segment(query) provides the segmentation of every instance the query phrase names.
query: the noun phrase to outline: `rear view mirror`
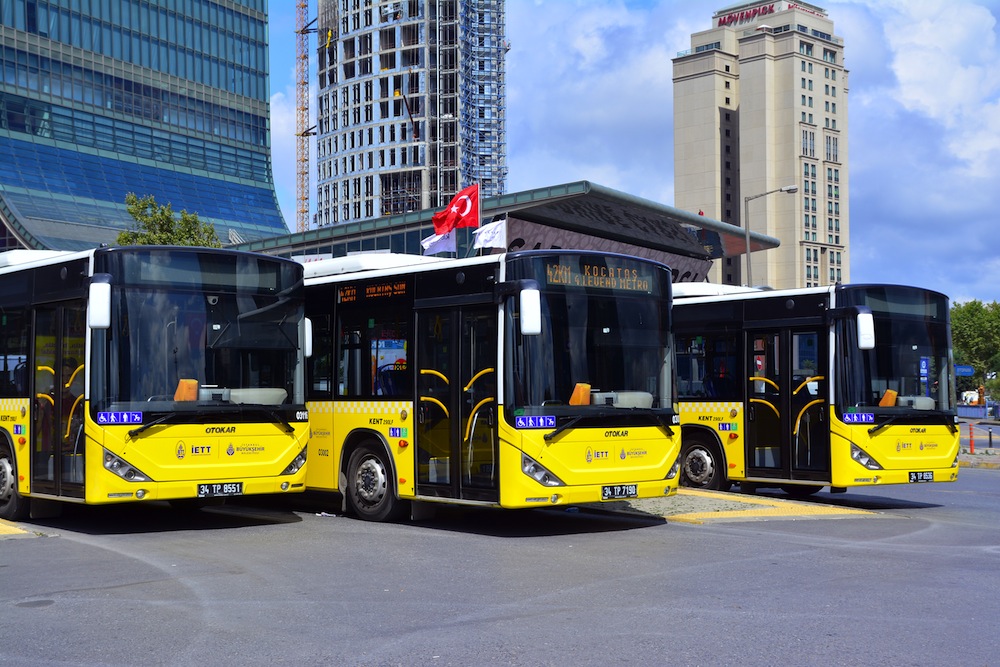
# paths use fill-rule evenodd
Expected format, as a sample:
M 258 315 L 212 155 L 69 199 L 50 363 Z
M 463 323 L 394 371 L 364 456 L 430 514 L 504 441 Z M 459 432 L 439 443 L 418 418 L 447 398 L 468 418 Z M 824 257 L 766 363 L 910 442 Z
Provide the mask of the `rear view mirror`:
M 111 321 L 111 276 L 107 274 L 95 274 L 91 279 L 89 290 L 89 303 L 87 313 L 87 324 L 90 329 L 110 329 Z
M 303 352 L 305 357 L 308 358 L 312 356 L 313 352 L 313 328 L 311 319 L 307 318 L 304 318 L 303 323 Z
M 864 350 L 870 350 L 875 348 L 875 332 L 873 314 L 869 311 L 867 312 L 859 312 L 857 315 L 857 336 L 859 349 Z
M 519 294 L 520 302 L 519 308 L 520 320 L 520 333 L 525 336 L 530 335 L 539 335 L 541 332 L 541 316 L 540 291 L 536 288 L 526 288 L 521 290 Z

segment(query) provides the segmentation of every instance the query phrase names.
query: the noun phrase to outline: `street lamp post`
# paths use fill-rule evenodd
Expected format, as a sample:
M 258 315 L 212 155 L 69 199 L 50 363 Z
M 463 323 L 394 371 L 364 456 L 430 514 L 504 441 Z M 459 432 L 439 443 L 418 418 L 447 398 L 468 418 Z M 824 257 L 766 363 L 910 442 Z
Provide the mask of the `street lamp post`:
M 749 201 L 772 194 L 782 192 L 791 194 L 798 191 L 798 185 L 788 185 L 779 188 L 758 194 L 744 197 L 744 216 L 743 223 L 745 231 L 746 251 L 747 287 L 753 287 L 751 265 L 751 259 L 749 213 Z

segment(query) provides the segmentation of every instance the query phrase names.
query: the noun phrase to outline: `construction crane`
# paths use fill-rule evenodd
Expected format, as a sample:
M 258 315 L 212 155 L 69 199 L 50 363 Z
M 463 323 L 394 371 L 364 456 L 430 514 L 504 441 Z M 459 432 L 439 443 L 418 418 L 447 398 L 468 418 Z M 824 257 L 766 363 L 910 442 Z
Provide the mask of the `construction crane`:
M 315 135 L 315 126 L 309 127 L 309 105 L 310 89 L 308 75 L 308 35 L 317 31 L 313 25 L 317 20 L 308 21 L 308 10 L 309 0 L 296 0 L 296 66 L 295 70 L 296 88 L 296 232 L 305 232 L 309 227 L 309 203 L 310 199 L 309 186 L 309 138 Z

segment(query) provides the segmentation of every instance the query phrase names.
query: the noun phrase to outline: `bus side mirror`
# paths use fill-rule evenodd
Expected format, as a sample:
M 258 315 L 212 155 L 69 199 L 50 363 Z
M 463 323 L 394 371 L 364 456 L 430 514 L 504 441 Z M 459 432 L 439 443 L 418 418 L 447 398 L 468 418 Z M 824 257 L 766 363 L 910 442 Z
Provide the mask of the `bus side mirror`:
M 313 331 L 311 319 L 307 318 L 304 318 L 303 323 L 303 348 L 304 356 L 307 358 L 311 357 L 313 353 Z
M 520 333 L 525 336 L 532 335 L 539 335 L 541 332 L 541 315 L 540 292 L 538 288 L 525 288 L 520 291 L 519 296 Z
M 856 319 L 857 325 L 857 337 L 859 350 L 870 350 L 875 348 L 875 332 L 873 314 L 869 311 L 867 312 L 859 312 Z
M 87 314 L 88 327 L 92 329 L 109 329 L 111 324 L 111 276 L 107 274 L 95 274 L 91 279 L 89 287 L 89 302 Z

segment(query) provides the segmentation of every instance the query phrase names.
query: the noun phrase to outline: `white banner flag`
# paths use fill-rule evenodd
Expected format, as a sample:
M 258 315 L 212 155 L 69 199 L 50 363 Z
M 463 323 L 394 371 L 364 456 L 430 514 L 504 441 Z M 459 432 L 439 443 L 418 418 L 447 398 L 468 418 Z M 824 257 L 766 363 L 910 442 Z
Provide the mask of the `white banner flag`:
M 434 234 L 421 240 L 424 255 L 430 255 L 445 252 L 456 252 L 456 243 L 455 230 L 453 229 L 444 234 Z
M 473 245 L 474 248 L 495 248 L 506 249 L 507 245 L 506 234 L 506 218 L 486 224 L 473 232 L 475 239 Z

